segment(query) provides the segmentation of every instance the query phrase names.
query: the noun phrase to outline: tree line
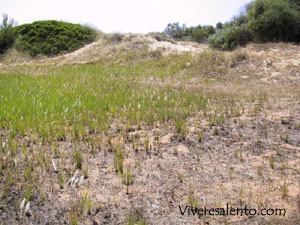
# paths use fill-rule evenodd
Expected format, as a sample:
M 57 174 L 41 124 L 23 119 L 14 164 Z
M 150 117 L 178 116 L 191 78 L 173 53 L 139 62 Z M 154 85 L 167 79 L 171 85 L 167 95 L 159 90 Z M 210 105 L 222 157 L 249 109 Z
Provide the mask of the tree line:
M 220 22 L 215 25 L 217 26 L 203 26 L 199 25 L 195 27 L 188 27 L 185 25 L 180 26 L 179 23 L 168 24 L 162 34 L 168 37 L 180 40 L 186 40 L 199 42 L 201 43 L 208 42 L 211 47 L 223 50 L 233 50 L 239 46 L 243 46 L 250 42 L 260 43 L 271 42 L 289 42 L 300 43 L 300 0 L 255 0 L 244 6 L 243 12 L 239 15 L 235 16 L 229 21 L 223 24 Z

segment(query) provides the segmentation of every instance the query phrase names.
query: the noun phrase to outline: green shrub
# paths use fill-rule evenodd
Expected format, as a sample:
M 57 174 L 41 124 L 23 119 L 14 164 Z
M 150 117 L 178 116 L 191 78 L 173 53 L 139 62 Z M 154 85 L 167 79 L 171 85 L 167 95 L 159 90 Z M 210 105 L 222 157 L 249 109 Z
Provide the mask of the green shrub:
M 213 35 L 209 37 L 208 42 L 210 46 L 210 47 L 215 48 L 222 50 L 232 50 L 238 47 L 239 46 L 243 46 L 252 40 L 251 35 L 244 27 L 233 24 L 234 25 L 228 26 L 218 31 Z
M 203 27 L 199 25 L 200 26 L 195 27 L 191 35 L 193 41 L 199 42 L 199 43 L 207 41 L 208 37 L 216 32 L 214 27 L 212 26 L 203 26 Z
M 12 20 L 8 21 L 8 16 L 5 14 L 4 13 L 2 23 L 0 26 L 0 54 L 2 54 L 8 49 L 12 47 L 15 41 L 16 36 L 15 33 L 13 26 L 15 25 L 14 20 Z
M 283 0 L 256 0 L 250 5 L 247 16 L 249 20 L 248 27 L 254 37 L 256 41 L 260 42 L 277 41 L 282 41 L 287 42 L 300 40 L 299 35 L 300 17 L 300 13 L 296 6 L 291 1 Z
M 96 36 L 96 32 L 94 29 L 77 24 L 73 24 L 64 22 L 51 20 L 52 21 L 38 21 L 31 24 L 26 24 L 16 27 L 16 31 L 19 36 L 16 46 L 17 50 L 29 52 L 30 55 L 35 56 L 40 54 L 49 55 L 53 55 L 58 54 L 64 52 L 68 52 L 73 51 L 81 47 L 86 44 L 91 42 L 95 40 Z

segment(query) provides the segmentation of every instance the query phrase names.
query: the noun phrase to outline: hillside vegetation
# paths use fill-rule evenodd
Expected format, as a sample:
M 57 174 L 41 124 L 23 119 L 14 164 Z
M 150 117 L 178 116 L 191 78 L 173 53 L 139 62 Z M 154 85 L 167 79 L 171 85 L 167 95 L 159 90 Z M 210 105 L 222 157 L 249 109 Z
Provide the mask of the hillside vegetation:
M 41 54 L 48 55 L 53 55 L 58 54 L 64 52 L 68 52 L 73 51 L 95 40 L 96 36 L 96 31 L 88 27 L 84 27 L 80 25 L 57 21 L 38 21 L 31 24 L 26 24 L 16 27 L 16 35 L 19 36 L 16 45 L 16 49 L 21 51 L 25 51 L 34 56 Z
M 240 46 L 244 46 L 250 42 L 260 43 L 273 42 L 293 42 L 295 43 L 300 41 L 300 11 L 299 2 L 294 0 L 255 0 L 244 6 L 244 10 L 239 15 L 235 16 L 229 21 L 223 24 L 221 23 L 216 24 L 216 27 L 210 26 L 203 26 L 199 25 L 195 27 L 188 27 L 185 25 L 180 26 L 179 23 L 168 24 L 168 25 L 162 35 L 179 40 L 187 40 L 199 42 L 209 42 L 210 47 L 219 49 L 220 50 L 233 50 Z
M 43 55 L 50 56 L 73 51 L 95 40 L 97 35 L 97 31 L 89 27 L 78 25 L 80 24 L 75 24 L 52 20 L 48 21 L 37 21 L 30 24 L 26 24 L 14 27 L 14 24 L 8 22 L 8 17 L 5 16 L 2 23 L 2 27 L 0 31 L 0 53 L 3 53 L 14 46 L 16 50 L 27 53 L 32 56 Z

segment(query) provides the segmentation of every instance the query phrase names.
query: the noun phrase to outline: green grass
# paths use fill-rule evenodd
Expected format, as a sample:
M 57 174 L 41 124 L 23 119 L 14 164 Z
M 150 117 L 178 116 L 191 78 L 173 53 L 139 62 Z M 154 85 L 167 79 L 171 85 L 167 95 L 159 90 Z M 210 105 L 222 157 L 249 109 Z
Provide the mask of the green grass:
M 69 66 L 49 69 L 47 76 L 39 76 L 20 74 L 0 74 L 0 128 L 8 130 L 12 139 L 16 135 L 23 136 L 29 132 L 32 134 L 36 133 L 45 143 L 54 140 L 65 140 L 66 127 L 74 131 L 72 135 L 77 139 L 85 132 L 81 130 L 86 128 L 95 129 L 103 129 L 108 120 L 115 117 L 123 118 L 132 124 L 136 124 L 140 121 L 150 125 L 158 120 L 163 121 L 177 118 L 181 120 L 194 111 L 200 110 L 205 107 L 206 97 L 201 93 L 194 93 L 180 89 L 174 90 L 167 86 L 158 89 L 149 84 L 143 87 L 136 81 L 143 79 L 143 70 L 141 64 L 135 68 L 130 67 L 120 68 L 119 66 L 111 67 L 100 65 Z M 165 68 L 157 68 L 158 73 L 163 73 Z
M 131 179 L 131 172 L 123 170 L 126 154 L 123 146 L 113 146 L 112 140 L 115 136 L 112 130 L 113 125 L 127 125 L 118 131 L 128 141 L 128 132 L 133 131 L 135 127 L 146 130 L 159 124 L 168 124 L 179 136 L 181 141 L 186 141 L 190 125 L 189 120 L 192 116 L 198 119 L 206 118 L 214 128 L 214 132 L 217 136 L 229 117 L 239 116 L 242 108 L 237 102 L 248 101 L 248 94 L 237 96 L 224 90 L 206 89 L 213 86 L 215 82 L 205 77 L 200 81 L 187 88 L 186 83 L 199 76 L 201 72 L 217 72 L 219 78 L 227 72 L 227 66 L 233 62 L 231 58 L 227 59 L 223 52 L 205 52 L 193 57 L 189 55 L 172 55 L 164 58 L 158 54 L 151 52 L 129 52 L 105 59 L 93 64 L 59 66 L 39 65 L 16 66 L 13 73 L 0 73 L 0 174 L 2 185 L 4 202 L 12 202 L 20 196 L 25 196 L 28 201 L 32 198 L 31 193 L 35 194 L 33 200 L 40 198 L 43 203 L 46 197 L 41 187 L 44 179 L 38 174 L 52 174 L 51 158 L 55 157 L 61 170 L 66 172 L 58 174 L 57 181 L 59 187 L 64 188 L 64 181 L 69 180 L 77 170 L 83 170 L 84 177 L 87 177 L 88 159 L 87 153 L 91 153 L 91 157 L 96 157 L 97 152 L 109 149 L 105 153 L 113 152 L 115 156 L 114 165 L 115 170 Z M 76 212 L 70 211 L 70 219 L 72 224 L 76 224 L 78 219 Z M 136 153 L 142 151 L 143 147 L 139 145 L 139 140 L 135 140 Z M 148 153 L 152 150 L 149 140 L 145 140 L 145 148 Z M 157 134 L 155 150 L 159 151 L 159 140 L 160 134 Z M 70 151 L 61 148 L 63 142 L 72 147 Z M 203 140 L 204 131 L 199 131 L 198 138 L 199 143 Z M 252 101 L 259 101 L 260 93 L 251 96 Z M 89 151 L 81 147 L 84 143 L 91 147 Z M 186 62 L 191 62 L 191 67 L 185 68 Z M 179 154 L 174 148 L 174 155 Z M 72 165 L 65 164 L 69 161 Z

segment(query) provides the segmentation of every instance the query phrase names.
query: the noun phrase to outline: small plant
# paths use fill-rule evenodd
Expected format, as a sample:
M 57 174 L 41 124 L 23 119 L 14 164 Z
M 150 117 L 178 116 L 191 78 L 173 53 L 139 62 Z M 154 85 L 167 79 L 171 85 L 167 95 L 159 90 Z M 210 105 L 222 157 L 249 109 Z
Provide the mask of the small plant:
M 45 192 L 44 194 L 43 190 L 40 190 L 41 199 L 41 203 L 44 204 L 45 200 Z
M 183 184 L 183 175 L 182 174 L 178 174 L 178 178 L 181 184 L 182 182 Z
M 274 168 L 275 161 L 273 156 L 271 156 L 270 159 L 270 166 L 273 170 Z
M 133 184 L 133 175 L 132 175 L 130 166 L 127 166 L 126 173 L 124 177 L 124 184 L 125 184 L 127 188 L 127 192 L 126 192 L 128 195 L 129 191 L 129 186 Z
M 87 203 L 87 212 L 89 216 L 91 213 L 91 209 L 92 205 L 91 200 L 92 199 L 88 198 Z
M 199 163 L 200 159 L 200 150 L 196 150 L 196 159 Z
M 149 150 L 149 140 L 148 136 L 145 140 L 145 144 L 144 142 L 146 152 L 150 151 Z
M 203 132 L 201 129 L 198 133 L 198 141 L 201 142 L 202 142 L 203 136 Z
M 214 135 L 219 135 L 219 130 L 216 126 L 214 129 Z
M 95 150 L 95 140 L 93 139 L 92 138 L 90 144 L 91 142 L 91 151 L 94 158 L 95 158 L 96 151 Z
M 26 202 L 27 202 L 31 201 L 31 197 L 33 188 L 31 184 L 30 186 L 28 186 L 26 190 L 25 195 Z
M 285 199 L 288 195 L 288 187 L 286 183 L 285 183 L 281 186 L 282 194 L 282 198 Z
M 77 203 L 74 203 L 72 199 L 71 202 L 71 209 L 69 213 L 70 224 L 72 225 L 76 225 L 78 224 L 79 214 Z
M 83 171 L 84 179 L 87 179 L 88 177 L 88 169 L 87 165 L 84 169 L 83 167 Z
M 242 188 L 239 192 L 239 198 L 241 199 L 239 199 L 242 204 L 243 201 L 243 197 L 244 193 Z
M 268 126 L 267 121 L 264 121 L 263 125 L 262 126 L 262 132 L 264 135 L 266 139 L 268 135 Z
M 63 181 L 63 176 L 60 171 L 58 174 L 58 182 L 61 189 L 63 189 L 64 186 Z
M 138 140 L 134 141 L 133 142 L 135 152 L 137 152 L 138 154 L 139 148 L 139 144 Z
M 281 132 L 280 136 L 281 140 L 282 140 L 286 143 L 288 143 L 288 138 L 289 140 L 288 134 L 282 134 Z
M 176 147 L 174 147 L 174 155 L 177 156 L 178 154 L 178 148 Z
M 287 170 L 287 166 L 283 161 L 281 168 L 283 174 L 285 174 L 286 168 Z
M 133 213 L 126 219 L 126 225 L 145 225 L 147 224 L 145 220 L 142 218 L 140 218 L 142 217 L 137 215 L 139 214 Z
M 76 164 L 76 169 L 82 169 L 83 159 L 81 154 L 79 150 L 75 149 L 74 159 Z
M 82 214 L 84 210 L 88 197 L 88 193 L 86 193 L 82 195 L 79 201 L 79 210 L 80 214 Z
M 186 129 L 185 121 L 183 119 L 179 118 L 178 119 L 177 118 L 175 122 L 175 126 L 177 133 L 179 133 L 181 135 L 181 139 L 184 140 L 185 140 L 187 132 L 187 127 Z
M 258 167 L 258 168 L 257 172 L 259 176 L 262 176 L 262 171 L 261 167 Z
M 124 151 L 119 148 L 114 152 L 114 163 L 115 171 L 120 173 L 121 177 L 123 174 L 123 167 L 125 154 Z
M 194 194 L 190 194 L 188 197 L 188 203 L 189 203 L 191 207 L 196 208 L 198 208 L 199 204 L 197 199 L 192 195 Z
M 64 129 L 59 129 L 56 134 L 55 137 L 57 141 L 66 141 L 66 135 Z

